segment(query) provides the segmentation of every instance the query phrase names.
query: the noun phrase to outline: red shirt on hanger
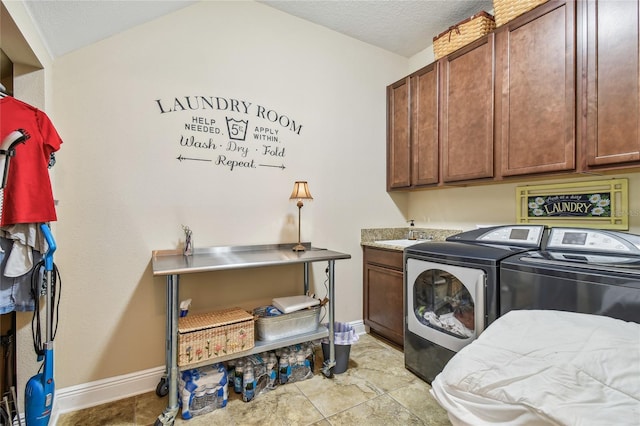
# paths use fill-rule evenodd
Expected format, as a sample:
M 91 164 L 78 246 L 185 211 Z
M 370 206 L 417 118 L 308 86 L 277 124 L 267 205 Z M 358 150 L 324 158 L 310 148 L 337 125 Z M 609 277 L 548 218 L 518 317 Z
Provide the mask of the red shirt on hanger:
M 18 144 L 15 148 L 16 154 L 10 161 L 8 178 L 5 185 L 0 226 L 21 223 L 44 223 L 57 220 L 48 168 L 50 155 L 61 147 L 62 141 L 50 120 L 44 112 L 26 103 L 11 97 L 7 96 L 0 99 L 0 142 L 14 130 L 23 129 L 31 136 L 22 144 Z

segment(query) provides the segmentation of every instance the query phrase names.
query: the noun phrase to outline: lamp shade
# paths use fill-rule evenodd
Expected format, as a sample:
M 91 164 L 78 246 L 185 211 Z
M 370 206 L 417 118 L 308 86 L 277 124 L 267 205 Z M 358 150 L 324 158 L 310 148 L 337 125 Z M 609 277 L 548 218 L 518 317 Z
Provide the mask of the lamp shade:
M 294 187 L 290 197 L 291 200 L 298 199 L 298 200 L 303 199 L 308 199 L 312 200 L 313 198 L 310 193 L 307 181 L 297 181 L 294 183 Z

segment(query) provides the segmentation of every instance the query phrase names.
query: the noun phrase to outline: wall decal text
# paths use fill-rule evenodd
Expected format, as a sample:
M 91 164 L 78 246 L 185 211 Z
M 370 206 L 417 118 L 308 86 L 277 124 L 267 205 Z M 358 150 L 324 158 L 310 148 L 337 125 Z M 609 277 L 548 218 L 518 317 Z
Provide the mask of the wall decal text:
M 271 108 L 240 99 L 211 96 L 183 96 L 166 99 L 156 99 L 155 103 L 161 115 L 180 113 L 188 114 L 184 121 L 176 140 L 180 153 L 176 158 L 180 162 L 202 161 L 226 168 L 230 171 L 245 169 L 255 169 L 260 167 L 285 169 L 284 161 L 287 154 L 287 142 L 301 134 L 304 126 L 289 116 Z

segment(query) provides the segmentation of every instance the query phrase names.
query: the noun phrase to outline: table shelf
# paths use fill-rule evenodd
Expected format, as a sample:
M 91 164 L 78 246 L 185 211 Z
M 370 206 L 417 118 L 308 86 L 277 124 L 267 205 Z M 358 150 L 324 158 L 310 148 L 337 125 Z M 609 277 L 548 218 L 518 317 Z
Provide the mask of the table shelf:
M 198 363 L 193 363 L 186 366 L 179 366 L 180 371 L 191 369 L 229 360 L 241 358 L 248 355 L 257 354 L 296 344 L 312 341 L 328 337 L 328 328 L 321 324 L 315 331 L 306 333 L 299 334 L 285 338 L 271 341 L 255 341 L 255 346 L 248 350 L 214 358 Z

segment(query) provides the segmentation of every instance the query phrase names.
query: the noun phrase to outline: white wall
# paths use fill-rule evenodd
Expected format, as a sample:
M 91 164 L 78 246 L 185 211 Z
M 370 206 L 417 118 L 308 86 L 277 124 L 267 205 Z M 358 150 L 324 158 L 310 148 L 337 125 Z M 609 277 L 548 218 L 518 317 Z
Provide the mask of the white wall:
M 409 59 L 409 73 L 416 71 L 429 64 L 435 61 L 435 57 L 433 49 L 433 46 L 429 46 L 429 47 L 416 54 Z
M 165 280 L 151 277 L 151 250 L 179 248 L 183 223 L 193 230 L 195 247 L 293 242 L 297 239 L 297 207 L 288 199 L 295 180 L 308 180 L 314 200 L 302 209 L 302 240 L 353 255 L 350 260 L 336 262 L 336 316 L 339 321 L 362 320 L 361 227 L 404 226 L 404 216 L 385 191 L 386 85 L 406 74 L 408 60 L 254 2 L 202 2 L 57 59 L 54 64 L 54 122 L 64 141 L 57 158 L 55 196 L 59 200 L 56 238 L 59 248 L 55 258 L 63 277 L 63 297 L 56 349 L 56 385 L 65 387 L 164 365 Z M 207 274 L 183 279 L 181 298 L 194 297 L 194 312 L 236 305 L 251 308 L 276 296 L 300 291 L 300 268 L 277 268 L 234 273 Z M 218 155 L 226 155 L 227 137 L 214 138 L 225 146 L 212 151 L 180 148 L 179 139 L 190 134 L 208 140 L 209 135 L 183 130 L 195 115 L 215 122 L 225 132 L 225 117 L 248 118 L 251 127 L 269 125 L 280 132 L 279 144 L 287 150 L 284 158 L 249 153 L 257 163 L 285 164 L 285 169 L 261 167 L 235 170 L 214 165 Z M 156 99 L 168 110 L 174 99 L 200 95 L 250 101 L 249 113 L 214 110 L 162 113 Z M 302 126 L 298 134 L 256 115 L 258 105 L 279 112 Z M 324 264 L 313 267 L 316 294 L 324 295 Z M 177 161 L 177 155 L 214 161 Z M 245 145 L 262 150 L 261 143 L 248 139 Z

